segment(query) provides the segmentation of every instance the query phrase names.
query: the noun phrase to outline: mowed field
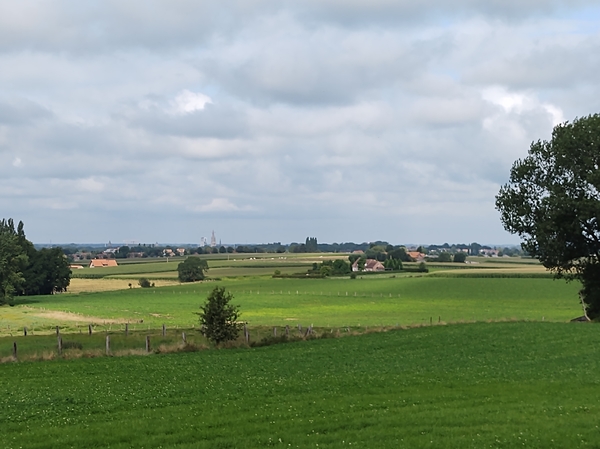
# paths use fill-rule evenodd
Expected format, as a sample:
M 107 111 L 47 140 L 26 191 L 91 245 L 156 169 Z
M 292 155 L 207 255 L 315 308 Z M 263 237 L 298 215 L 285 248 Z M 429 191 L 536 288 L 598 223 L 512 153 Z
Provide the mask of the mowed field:
M 211 290 L 217 285 L 225 287 L 234 295 L 234 303 L 240 305 L 243 320 L 251 326 L 312 326 L 321 327 L 414 325 L 440 321 L 445 322 L 502 320 L 567 321 L 581 314 L 577 297 L 578 284 L 548 279 L 526 278 L 487 278 L 416 276 L 391 277 L 387 276 L 366 276 L 362 278 L 304 279 L 243 278 L 143 289 L 139 288 L 92 293 L 66 294 L 21 299 L 16 307 L 4 307 L 0 316 L 0 335 L 20 334 L 25 326 L 30 334 L 54 332 L 54 326 L 60 326 L 63 332 L 78 332 L 91 324 L 97 329 L 107 330 L 130 323 L 133 329 L 160 328 L 164 324 L 168 327 L 190 328 L 198 323 L 197 311 Z
M 335 339 L 322 339 L 251 349 L 215 350 L 192 353 L 69 360 L 1 365 L 0 447 L 53 448 L 78 447 L 115 448 L 255 448 L 259 447 L 380 448 L 591 448 L 600 446 L 600 401 L 598 397 L 600 361 L 600 334 L 594 324 L 510 322 L 425 327 Z

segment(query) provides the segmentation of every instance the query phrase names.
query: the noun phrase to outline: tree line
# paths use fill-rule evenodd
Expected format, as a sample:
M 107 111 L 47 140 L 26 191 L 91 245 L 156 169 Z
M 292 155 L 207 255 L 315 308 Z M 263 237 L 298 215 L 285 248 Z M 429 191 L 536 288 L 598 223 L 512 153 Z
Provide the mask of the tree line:
M 19 222 L 16 228 L 12 219 L 1 219 L 0 224 L 0 305 L 11 304 L 15 296 L 52 294 L 58 292 L 66 291 L 70 283 L 71 272 L 68 261 L 61 248 L 44 248 L 37 251 L 33 244 L 25 236 L 23 222 Z

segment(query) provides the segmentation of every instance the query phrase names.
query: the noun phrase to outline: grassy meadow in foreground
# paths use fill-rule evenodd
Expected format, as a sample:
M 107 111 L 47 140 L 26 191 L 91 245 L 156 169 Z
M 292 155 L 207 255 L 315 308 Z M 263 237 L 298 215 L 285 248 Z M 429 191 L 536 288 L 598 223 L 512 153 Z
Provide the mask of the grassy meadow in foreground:
M 169 327 L 190 327 L 197 323 L 196 312 L 211 290 L 217 285 L 224 286 L 235 295 L 234 303 L 241 305 L 242 319 L 252 326 L 312 325 L 319 327 L 408 325 L 440 320 L 444 322 L 514 319 L 527 320 L 567 321 L 581 314 L 577 298 L 578 284 L 548 279 L 515 278 L 397 277 L 366 276 L 362 279 L 297 279 L 247 278 L 179 285 L 150 289 L 131 289 L 109 292 L 66 294 L 42 297 L 23 298 L 17 307 L 3 307 L 0 316 L 0 333 L 5 336 L 20 331 L 24 325 L 34 332 L 51 332 L 56 325 L 62 326 L 64 332 L 78 332 L 92 322 L 104 330 L 130 322 L 133 329 L 157 328 L 165 324 Z
M 600 443 L 600 401 L 598 397 L 600 361 L 600 334 L 595 324 L 521 323 L 485 323 L 427 327 L 347 338 L 316 340 L 259 348 L 121 358 L 102 358 L 1 365 L 0 447 L 61 448 L 70 447 L 127 448 L 135 447 L 192 448 L 318 447 L 409 448 L 551 448 L 598 447 Z

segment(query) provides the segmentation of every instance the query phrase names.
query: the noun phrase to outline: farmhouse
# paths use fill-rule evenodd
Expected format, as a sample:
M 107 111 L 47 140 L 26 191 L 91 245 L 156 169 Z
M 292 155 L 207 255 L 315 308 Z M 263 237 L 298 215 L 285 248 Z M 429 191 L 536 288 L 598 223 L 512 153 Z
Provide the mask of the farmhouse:
M 89 268 L 104 267 L 114 267 L 118 266 L 117 261 L 114 259 L 92 259 L 90 262 Z
M 420 252 L 416 251 L 411 251 L 407 253 L 411 259 L 412 259 L 417 262 L 420 262 L 425 260 L 426 255 Z
M 365 263 L 363 271 L 368 272 L 374 272 L 385 271 L 385 269 L 384 265 L 380 262 L 374 259 L 367 259 Z M 359 271 L 358 260 L 357 260 L 353 263 L 352 267 L 352 271 L 355 272 Z
M 484 249 L 480 250 L 480 254 L 481 254 L 488 257 L 498 257 L 499 251 L 495 249 Z

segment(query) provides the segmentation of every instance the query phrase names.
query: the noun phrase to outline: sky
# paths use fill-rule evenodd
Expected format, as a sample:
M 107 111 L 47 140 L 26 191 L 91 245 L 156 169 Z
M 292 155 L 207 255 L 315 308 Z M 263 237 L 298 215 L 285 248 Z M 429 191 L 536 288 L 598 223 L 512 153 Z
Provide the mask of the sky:
M 549 140 L 554 125 L 600 111 L 600 5 L 598 1 L 522 0 L 305 0 L 301 2 L 260 0 L 152 0 L 134 1 L 25 0 L 0 3 L 0 217 L 24 221 L 27 237 L 34 242 L 177 242 L 198 243 L 213 232 L 224 243 L 299 242 L 310 236 L 327 243 L 383 240 L 393 243 L 519 243 L 519 238 L 504 231 L 493 202 L 514 161 L 525 156 L 532 141 Z

